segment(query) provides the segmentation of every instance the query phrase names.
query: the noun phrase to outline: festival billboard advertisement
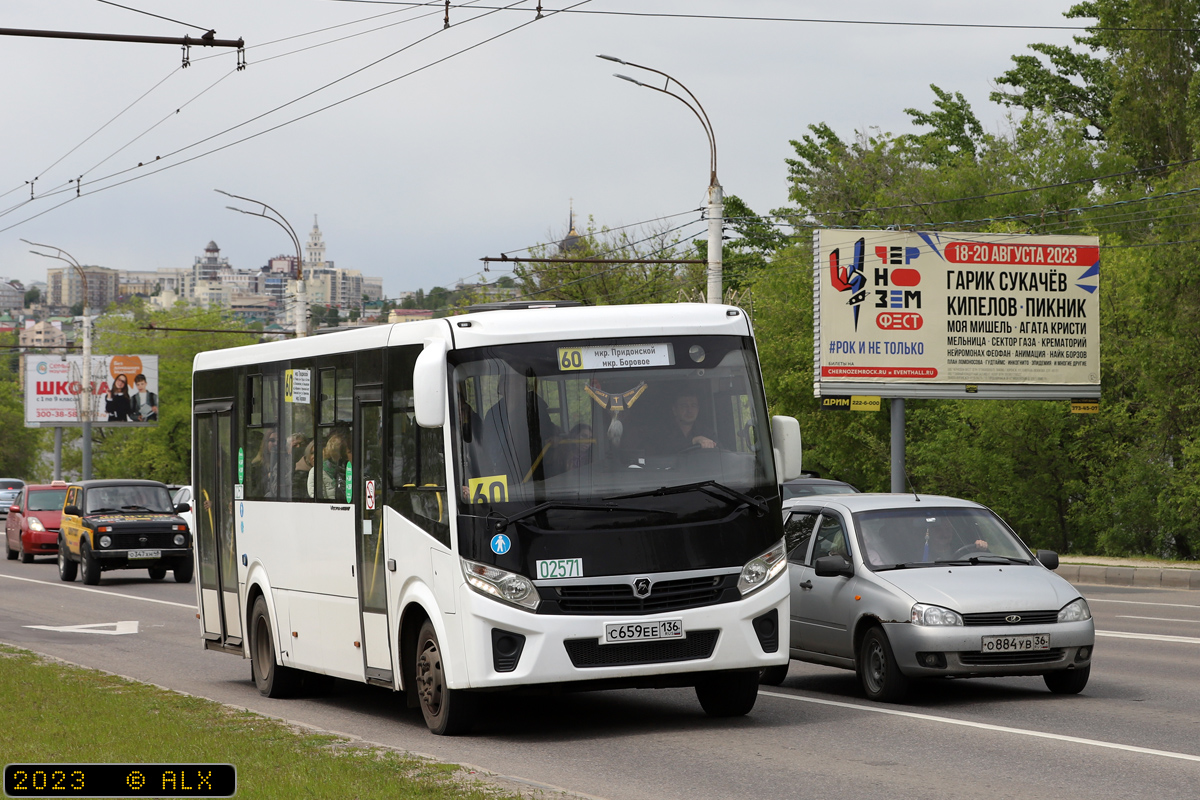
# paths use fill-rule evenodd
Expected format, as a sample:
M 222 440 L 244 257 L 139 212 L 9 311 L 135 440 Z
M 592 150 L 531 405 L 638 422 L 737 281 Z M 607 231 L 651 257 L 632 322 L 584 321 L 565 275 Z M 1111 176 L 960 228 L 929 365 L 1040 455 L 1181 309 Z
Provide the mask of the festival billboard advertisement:
M 157 424 L 159 413 L 159 380 L 158 355 L 92 355 L 91 360 L 91 381 L 92 387 L 91 420 L 93 425 L 120 427 L 152 426 Z M 31 355 L 26 357 L 25 378 L 25 427 L 78 426 L 84 416 L 81 412 L 83 377 L 83 356 Z
M 898 397 L 968 397 L 1066 399 L 1100 397 L 1099 243 L 1097 237 L 976 233 L 825 229 L 814 232 L 814 394 Z

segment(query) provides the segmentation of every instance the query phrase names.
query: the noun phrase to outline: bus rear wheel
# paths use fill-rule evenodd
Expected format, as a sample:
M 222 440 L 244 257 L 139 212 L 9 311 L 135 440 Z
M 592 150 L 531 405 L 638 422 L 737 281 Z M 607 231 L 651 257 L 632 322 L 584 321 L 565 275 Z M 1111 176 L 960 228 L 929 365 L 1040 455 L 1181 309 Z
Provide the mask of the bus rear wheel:
M 426 620 L 420 628 L 415 655 L 414 670 L 415 686 L 421 710 L 426 723 L 431 732 L 437 735 L 457 735 L 468 730 L 473 722 L 476 698 L 468 692 L 448 688 L 443 665 L 443 656 L 435 629 L 430 621 Z
M 760 672 L 756 670 L 714 673 L 705 676 L 696 683 L 696 693 L 699 701 L 706 714 L 713 717 L 735 717 L 747 715 L 753 708 L 757 700 Z
M 273 698 L 293 697 L 300 685 L 302 676 L 297 670 L 276 663 L 272 627 L 265 598 L 259 595 L 254 604 L 251 617 L 251 650 L 252 672 L 256 686 L 262 695 Z

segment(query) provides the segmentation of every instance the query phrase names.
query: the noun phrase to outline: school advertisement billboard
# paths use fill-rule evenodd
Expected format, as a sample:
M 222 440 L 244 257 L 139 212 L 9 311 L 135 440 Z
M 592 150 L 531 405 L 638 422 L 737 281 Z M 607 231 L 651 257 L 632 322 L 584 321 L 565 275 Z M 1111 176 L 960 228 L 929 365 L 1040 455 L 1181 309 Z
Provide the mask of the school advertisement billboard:
M 156 425 L 159 415 L 159 382 L 158 355 L 92 355 L 91 360 L 91 381 L 92 387 L 91 420 L 94 425 L 121 427 Z M 25 427 L 78 426 L 84 417 L 82 410 L 83 356 L 28 355 L 25 367 Z
M 814 232 L 814 394 L 898 397 L 973 397 L 1058 399 L 1100 397 L 1099 243 L 1097 237 L 902 231 L 824 230 Z

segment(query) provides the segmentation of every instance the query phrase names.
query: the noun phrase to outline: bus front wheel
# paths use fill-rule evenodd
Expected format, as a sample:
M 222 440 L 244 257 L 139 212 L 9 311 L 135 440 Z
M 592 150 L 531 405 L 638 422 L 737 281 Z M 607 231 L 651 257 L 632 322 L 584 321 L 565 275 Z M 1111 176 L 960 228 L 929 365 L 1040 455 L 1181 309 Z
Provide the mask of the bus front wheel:
M 713 717 L 734 717 L 747 715 L 753 708 L 757 699 L 760 672 L 756 670 L 747 671 L 725 672 L 708 674 L 698 681 L 695 687 L 698 699 L 706 714 Z
M 273 698 L 289 697 L 295 694 L 301 682 L 301 674 L 296 670 L 276 663 L 272 627 L 265 597 L 259 596 L 255 601 L 251 617 L 251 650 L 252 672 L 256 686 L 262 695 Z
M 415 656 L 414 670 L 415 686 L 421 710 L 426 723 L 431 732 L 437 735 L 455 735 L 465 732 L 473 723 L 476 697 L 465 691 L 448 688 L 443 665 L 443 655 L 433 623 L 427 620 L 420 627 Z

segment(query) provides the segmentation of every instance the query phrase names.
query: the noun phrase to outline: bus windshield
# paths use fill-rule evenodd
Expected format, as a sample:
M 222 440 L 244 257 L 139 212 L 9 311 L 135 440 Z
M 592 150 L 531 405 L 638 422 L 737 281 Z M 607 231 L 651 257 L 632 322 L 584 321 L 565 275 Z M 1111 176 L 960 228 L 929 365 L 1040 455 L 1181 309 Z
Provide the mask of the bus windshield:
M 454 370 L 454 448 L 462 514 L 481 514 L 488 508 L 510 503 L 597 503 L 633 493 L 710 482 L 744 493 L 769 493 L 775 482 L 773 456 L 767 444 L 765 407 L 752 339 L 732 336 L 665 336 L 643 341 L 620 339 L 506 345 L 453 351 L 450 357 Z

